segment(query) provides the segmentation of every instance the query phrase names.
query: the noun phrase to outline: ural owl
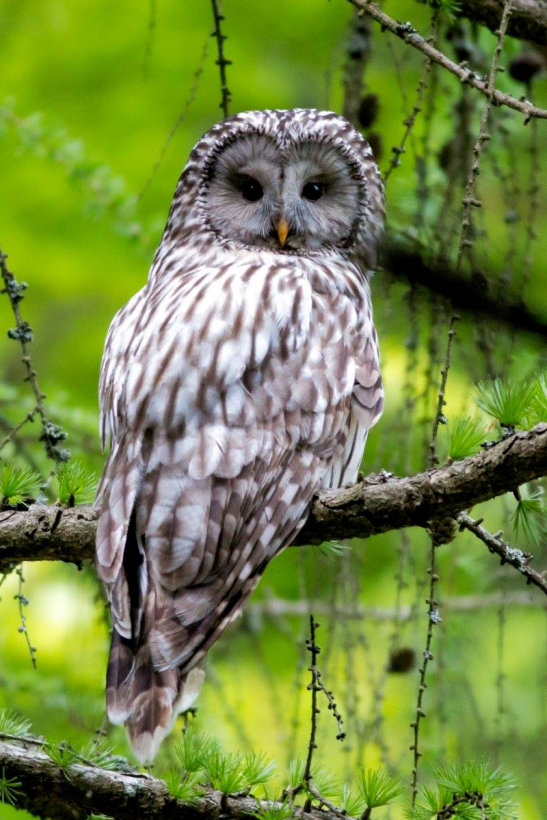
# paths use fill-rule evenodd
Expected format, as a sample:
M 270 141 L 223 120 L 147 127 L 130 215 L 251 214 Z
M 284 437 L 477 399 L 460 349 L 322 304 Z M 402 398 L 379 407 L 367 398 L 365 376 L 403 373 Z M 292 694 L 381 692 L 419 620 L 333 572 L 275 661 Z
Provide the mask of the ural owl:
M 178 183 L 164 233 L 146 284 L 115 317 L 108 332 L 101 370 L 100 389 L 103 446 L 110 435 L 110 451 L 98 492 L 97 568 L 110 599 L 113 627 L 106 692 L 109 720 L 126 724 L 136 757 L 151 761 L 178 713 L 189 707 L 202 686 L 205 654 L 232 621 L 256 585 L 268 562 L 293 540 L 305 522 L 313 496 L 319 489 L 336 487 L 356 480 L 368 431 L 381 414 L 382 391 L 367 272 L 374 264 L 384 218 L 383 186 L 368 143 L 345 119 L 331 112 L 299 109 L 240 113 L 213 127 L 195 146 Z

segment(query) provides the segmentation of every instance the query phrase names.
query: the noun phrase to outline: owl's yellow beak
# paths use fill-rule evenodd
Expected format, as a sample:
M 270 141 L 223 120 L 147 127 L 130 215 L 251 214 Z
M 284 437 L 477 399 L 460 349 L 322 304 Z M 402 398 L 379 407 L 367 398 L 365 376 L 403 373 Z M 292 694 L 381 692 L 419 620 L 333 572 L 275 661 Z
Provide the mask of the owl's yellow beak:
M 277 232 L 281 246 L 284 246 L 289 232 L 289 225 L 285 218 L 281 218 L 277 225 Z

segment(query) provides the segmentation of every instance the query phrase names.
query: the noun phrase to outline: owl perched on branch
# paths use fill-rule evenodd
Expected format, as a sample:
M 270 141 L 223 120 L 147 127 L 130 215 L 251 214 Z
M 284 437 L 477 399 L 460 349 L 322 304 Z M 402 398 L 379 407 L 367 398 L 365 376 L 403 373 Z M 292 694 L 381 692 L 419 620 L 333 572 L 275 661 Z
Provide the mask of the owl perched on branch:
M 331 112 L 298 109 L 241 113 L 215 126 L 197 143 L 180 178 L 163 237 L 152 264 L 147 285 L 118 312 L 108 332 L 101 371 L 100 388 L 103 445 L 111 437 L 110 452 L 98 491 L 97 567 L 111 603 L 113 626 L 106 694 L 109 720 L 127 725 L 134 752 L 141 761 L 152 760 L 178 713 L 189 707 L 201 689 L 205 654 L 228 626 L 254 588 L 269 561 L 293 540 L 305 521 L 313 496 L 320 488 L 333 488 L 356 480 L 368 431 L 381 414 L 382 391 L 367 272 L 374 265 L 385 213 L 381 177 L 367 142 L 345 119 Z

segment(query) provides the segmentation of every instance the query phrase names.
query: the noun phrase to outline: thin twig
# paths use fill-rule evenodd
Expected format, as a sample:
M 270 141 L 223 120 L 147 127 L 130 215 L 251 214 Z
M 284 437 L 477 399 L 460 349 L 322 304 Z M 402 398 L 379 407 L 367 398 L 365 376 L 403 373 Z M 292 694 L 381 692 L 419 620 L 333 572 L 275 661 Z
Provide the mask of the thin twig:
M 490 138 L 487 128 L 495 91 L 494 86 L 499 67 L 499 62 L 511 9 L 512 0 L 506 0 L 499 29 L 485 92 L 486 99 L 481 116 L 478 135 L 473 150 L 473 161 L 468 174 L 464 196 L 462 203 L 463 207 L 460 240 L 456 263 L 456 273 L 461 273 L 463 259 L 472 246 L 473 226 L 472 209 L 481 207 L 482 203 L 475 195 L 477 178 L 480 172 L 479 163 L 482 150 L 484 145 Z
M 435 596 L 436 592 L 436 585 L 439 577 L 436 570 L 436 553 L 437 545 L 433 536 L 431 536 L 430 565 L 427 571 L 429 575 L 429 594 L 426 602 L 429 606 L 425 648 L 423 652 L 423 661 L 419 671 L 419 680 L 415 718 L 410 725 L 413 731 L 413 742 L 409 749 L 413 752 L 413 763 L 411 783 L 412 797 L 412 808 L 414 808 L 418 791 L 418 768 L 421 755 L 419 748 L 419 731 L 422 718 L 426 717 L 423 707 L 424 692 L 427 687 L 426 678 L 429 663 L 434 657 L 431 651 L 434 626 L 442 622 Z
M 380 23 L 383 28 L 388 30 L 459 78 L 462 83 L 466 83 L 488 96 L 487 81 L 472 71 L 463 63 L 458 65 L 449 59 L 445 54 L 434 47 L 414 29 L 410 23 L 401 23 L 388 16 L 374 3 L 369 0 L 349 0 L 353 5 L 365 14 Z M 518 99 L 508 94 L 495 90 L 492 95 L 493 102 L 497 105 L 504 105 L 519 111 L 525 115 L 525 124 L 533 117 L 547 119 L 547 110 L 535 106 L 524 98 Z
M 431 71 L 432 61 L 429 57 L 424 60 L 422 72 L 417 88 L 416 97 L 412 111 L 403 122 L 405 129 L 399 145 L 391 149 L 393 155 L 389 165 L 383 175 L 385 185 L 390 175 L 394 169 L 400 166 L 400 157 L 405 151 L 406 143 L 411 134 L 417 118 L 422 109 L 424 94 L 428 86 L 429 78 Z M 428 41 L 435 44 L 437 37 L 438 9 L 434 9 L 431 24 L 431 33 Z
M 34 416 L 38 410 L 37 405 L 33 410 L 28 413 L 27 414 L 20 423 L 10 428 L 5 438 L 0 441 L 0 451 L 14 438 L 19 431 L 24 426 L 28 423 L 34 421 Z
M 151 170 L 149 175 L 137 196 L 137 201 L 140 201 L 156 174 L 166 154 L 170 144 L 180 126 L 186 119 L 190 106 L 194 102 L 199 85 L 199 81 L 204 69 L 209 47 L 209 35 L 204 44 L 199 64 L 193 76 L 193 83 L 182 110 L 166 138 L 159 154 Z
M 482 519 L 475 520 L 463 512 L 456 517 L 461 529 L 466 529 L 474 533 L 488 548 L 490 552 L 499 555 L 502 564 L 508 564 L 514 567 L 527 578 L 527 584 L 533 584 L 547 594 L 547 578 L 528 565 L 533 556 L 509 545 L 505 540 L 501 538 L 499 533 L 493 534 L 481 526 Z
M 430 469 L 438 463 L 438 458 L 436 454 L 436 444 L 438 429 L 441 424 L 446 424 L 446 418 L 444 414 L 444 407 L 446 403 L 445 397 L 446 387 L 451 360 L 452 348 L 453 340 L 456 334 L 455 327 L 455 323 L 460 319 L 458 315 L 453 313 L 449 322 L 448 334 L 444 365 L 441 371 L 441 381 L 439 389 L 437 405 L 429 448 L 428 465 Z
M 321 680 L 321 675 L 317 665 L 317 658 L 321 650 L 316 641 L 316 630 L 319 626 L 312 613 L 310 617 L 310 638 L 306 640 L 306 645 L 311 654 L 311 661 L 309 669 L 311 673 L 311 681 L 307 688 L 311 691 L 311 710 L 310 733 L 304 776 L 304 783 L 306 791 L 335 814 L 341 817 L 345 816 L 339 809 L 319 792 L 312 783 L 312 763 L 314 751 L 317 747 L 316 737 L 317 729 L 317 715 L 320 711 L 317 705 L 317 692 L 322 691 L 325 695 L 336 719 L 338 727 L 337 739 L 342 740 L 346 737 L 342 729 L 342 719 L 337 709 L 331 692 L 327 690 Z
M 229 103 L 231 99 L 231 94 L 227 85 L 226 68 L 232 61 L 226 59 L 224 53 L 224 41 L 228 38 L 222 33 L 221 26 L 221 22 L 226 18 L 220 13 L 218 0 L 211 0 L 215 28 L 211 36 L 215 38 L 217 43 L 218 57 L 216 63 L 219 67 L 220 74 L 221 94 L 221 99 L 220 108 L 222 109 L 225 118 L 229 116 Z
M 28 381 L 34 394 L 36 402 L 36 412 L 40 415 L 42 431 L 40 438 L 44 443 L 47 456 L 57 463 L 67 461 L 70 457 L 69 452 L 59 446 L 60 442 L 64 441 L 68 435 L 58 426 L 51 422 L 46 413 L 44 402 L 45 396 L 42 392 L 38 382 L 36 372 L 33 367 L 30 352 L 30 343 L 33 337 L 31 328 L 27 322 L 22 319 L 19 304 L 23 298 L 23 292 L 28 286 L 23 282 L 19 283 L 8 269 L 6 263 L 7 256 L 0 251 L 0 267 L 4 288 L 0 293 L 6 293 L 9 299 L 16 322 L 16 328 L 9 330 L 7 335 L 11 338 L 19 341 L 22 349 L 22 359 L 27 375 L 25 380 Z
M 25 614 L 24 613 L 24 607 L 28 606 L 29 600 L 23 595 L 23 586 L 25 579 L 23 575 L 23 566 L 22 564 L 17 567 L 15 571 L 18 577 L 18 591 L 14 597 L 18 602 L 20 622 L 20 626 L 18 628 L 18 632 L 23 634 L 28 648 L 33 668 L 36 668 L 37 664 L 36 657 L 36 647 L 32 645 L 29 637 Z

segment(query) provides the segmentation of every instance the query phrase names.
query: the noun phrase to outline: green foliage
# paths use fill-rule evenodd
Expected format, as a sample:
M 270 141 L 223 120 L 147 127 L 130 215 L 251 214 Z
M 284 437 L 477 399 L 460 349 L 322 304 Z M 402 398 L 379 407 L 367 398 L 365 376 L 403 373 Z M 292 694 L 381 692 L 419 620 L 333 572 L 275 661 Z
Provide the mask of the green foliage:
M 512 430 L 518 426 L 522 426 L 531 411 L 537 396 L 538 386 L 537 380 L 515 379 L 505 382 L 497 378 L 492 381 L 481 381 L 476 385 L 474 399 L 479 408 L 491 416 L 497 419 L 501 426 Z
M 531 543 L 537 546 L 541 545 L 545 536 L 546 530 L 546 522 L 545 507 L 543 501 L 543 488 L 539 487 L 530 491 L 526 486 L 520 487 L 520 497 L 512 517 L 512 523 L 517 536 L 522 535 Z
M 5 131 L 9 126 L 15 130 L 22 150 L 62 166 L 69 180 L 80 188 L 84 194 L 86 208 L 94 217 L 100 217 L 107 213 L 111 214 L 114 227 L 117 232 L 130 238 L 145 241 L 142 227 L 135 217 L 137 197 L 128 193 L 124 179 L 109 167 L 88 157 L 83 140 L 72 138 L 64 127 L 55 126 L 49 123 L 42 112 L 35 112 L 25 117 L 16 116 L 12 100 L 0 106 L 0 130 Z
M 263 751 L 252 751 L 245 755 L 243 762 L 243 777 L 250 787 L 265 783 L 272 779 L 276 771 L 276 765 Z
M 286 820 L 290 817 L 294 816 L 294 810 L 287 798 L 281 802 L 272 801 L 266 796 L 265 801 L 261 804 L 256 812 L 256 817 L 260 820 Z
M 417 805 L 406 814 L 412 820 L 447 820 L 452 817 L 457 817 L 463 820 L 483 820 L 486 814 L 490 820 L 516 820 L 516 805 L 512 799 L 512 793 L 516 787 L 509 776 L 497 768 L 492 768 L 484 761 L 472 761 L 459 765 L 448 765 L 434 768 L 434 774 L 436 783 L 434 788 L 422 788 L 421 798 Z
M 0 507 L 14 507 L 20 505 L 28 506 L 39 495 L 40 489 L 41 479 L 33 470 L 26 466 L 18 467 L 10 463 L 3 463 L 0 467 Z
M 0 735 L 10 735 L 14 737 L 25 737 L 31 735 L 31 723 L 26 719 L 11 711 L 4 708 L 0 708 Z
M 385 770 L 380 769 L 374 770 L 368 769 L 361 773 L 361 777 L 358 786 L 361 795 L 366 804 L 367 808 L 371 809 L 381 806 L 387 805 L 391 802 L 403 791 L 403 787 L 392 778 L 388 774 Z
M 461 11 L 461 0 L 429 0 L 429 4 L 435 9 L 438 9 L 441 14 L 451 23 L 456 21 Z
M 287 772 L 288 778 L 287 789 L 293 791 L 303 783 L 306 765 L 304 760 L 294 758 L 289 763 Z
M 175 748 L 176 755 L 180 764 L 182 771 L 186 773 L 193 773 L 199 771 L 203 768 L 203 759 L 210 747 L 218 743 L 217 741 L 204 734 L 197 732 L 192 729 L 188 729 L 183 734 L 181 739 Z
M 218 743 L 214 742 L 207 747 L 202 757 L 202 766 L 207 780 L 213 788 L 228 794 L 247 792 L 252 786 L 266 782 L 272 777 L 275 768 L 273 763 L 262 754 L 251 753 L 246 755 L 239 753 L 223 754 Z
M 534 382 L 536 388 L 534 396 L 531 403 L 527 420 L 527 425 L 531 427 L 538 423 L 547 421 L 547 373 L 541 373 Z
M 342 788 L 339 798 L 339 806 L 341 810 L 351 817 L 361 816 L 366 807 L 361 794 L 346 783 L 342 787 Z
M 312 776 L 313 784 L 320 794 L 326 797 L 336 797 L 340 792 L 340 788 L 332 771 L 325 766 L 319 766 L 312 769 Z
M 219 741 L 216 739 L 189 729 L 184 734 L 176 749 L 176 753 L 182 772 L 182 778 L 179 778 L 177 788 L 191 791 L 199 781 L 223 792 L 229 794 L 249 791 L 254 786 L 268 782 L 275 774 L 275 764 L 262 752 L 239 753 L 227 754 L 223 753 Z
M 5 803 L 15 804 L 15 800 L 18 794 L 22 794 L 19 788 L 22 785 L 20 781 L 15 778 L 7 778 L 5 772 L 5 767 L 2 767 L 2 773 L 0 777 L 0 802 Z
M 60 465 L 56 475 L 57 489 L 58 498 L 60 503 L 71 507 L 77 504 L 89 503 L 93 501 L 95 494 L 97 482 L 96 474 L 88 471 L 78 462 L 73 461 Z
M 69 744 L 63 741 L 59 744 L 47 743 L 44 746 L 44 750 L 47 755 L 52 761 L 56 765 L 62 770 L 66 770 L 72 765 L 79 762 L 79 754 Z
M 128 765 L 126 760 L 115 753 L 114 747 L 102 742 L 92 741 L 83 747 L 78 754 L 78 762 L 88 765 L 96 766 L 109 771 L 126 771 Z
M 453 460 L 458 460 L 473 455 L 479 451 L 481 445 L 485 438 L 486 432 L 484 424 L 469 417 L 459 417 L 449 422 L 446 429 L 448 438 L 448 457 Z
M 330 560 L 337 560 L 349 550 L 349 546 L 337 541 L 328 541 L 314 547 L 316 549 L 324 556 Z
M 181 773 L 177 768 L 172 768 L 163 776 L 170 793 L 178 799 L 187 803 L 194 803 L 203 792 L 200 782 L 200 772 L 185 772 Z

